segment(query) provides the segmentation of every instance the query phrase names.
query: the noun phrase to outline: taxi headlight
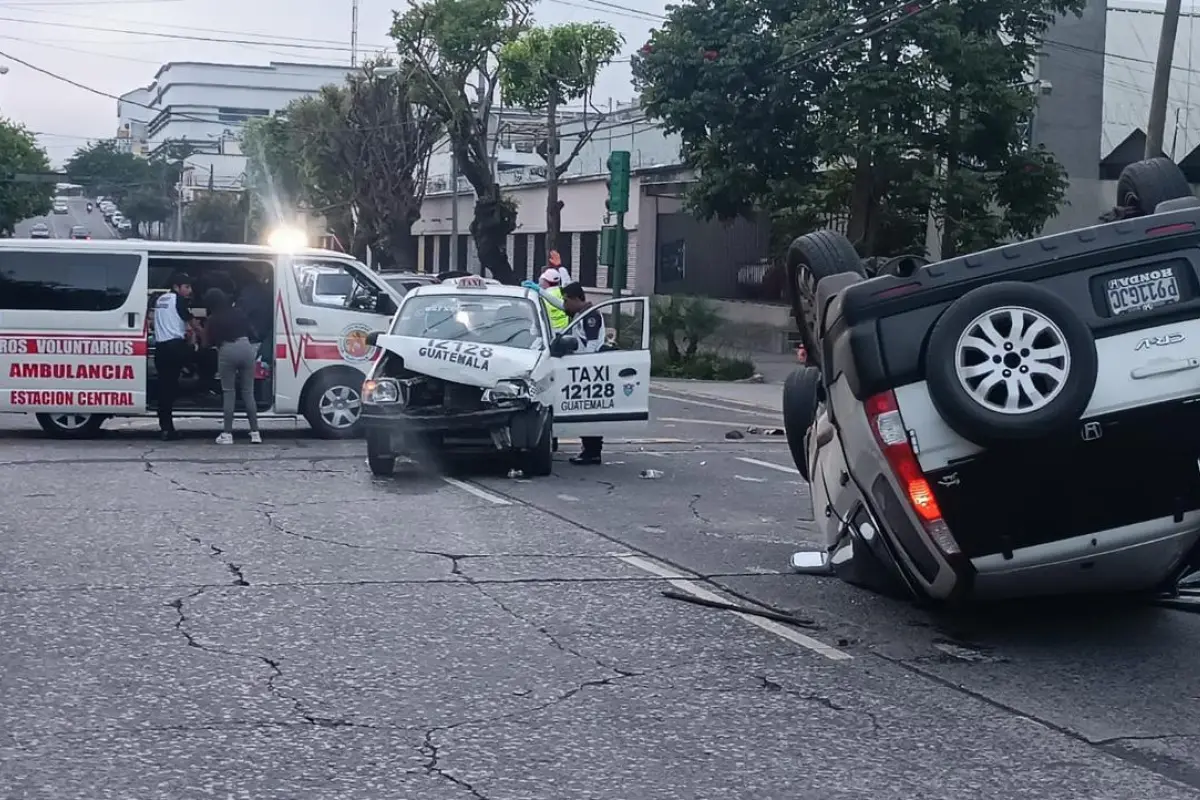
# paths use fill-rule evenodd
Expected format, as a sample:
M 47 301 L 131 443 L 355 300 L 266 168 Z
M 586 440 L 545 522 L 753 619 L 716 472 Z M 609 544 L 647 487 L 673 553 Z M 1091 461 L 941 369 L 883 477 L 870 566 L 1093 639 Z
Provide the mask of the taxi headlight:
M 483 402 L 493 402 L 529 398 L 532 394 L 532 387 L 526 380 L 500 380 L 495 387 L 484 391 L 482 398 Z
M 369 380 L 364 383 L 363 392 L 366 402 L 374 404 L 384 404 L 395 403 L 400 400 L 400 389 L 396 381 L 389 379 L 381 379 L 377 380 Z

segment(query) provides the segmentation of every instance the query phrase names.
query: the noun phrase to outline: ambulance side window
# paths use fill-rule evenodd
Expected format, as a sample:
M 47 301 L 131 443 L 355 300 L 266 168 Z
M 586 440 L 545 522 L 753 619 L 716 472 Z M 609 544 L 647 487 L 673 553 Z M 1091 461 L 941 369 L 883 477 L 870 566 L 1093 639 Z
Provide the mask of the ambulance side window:
M 70 312 L 111 311 L 119 309 L 126 303 L 139 271 L 141 256 L 131 253 L 47 252 L 22 252 L 18 250 L 0 250 L 0 310 L 46 310 Z

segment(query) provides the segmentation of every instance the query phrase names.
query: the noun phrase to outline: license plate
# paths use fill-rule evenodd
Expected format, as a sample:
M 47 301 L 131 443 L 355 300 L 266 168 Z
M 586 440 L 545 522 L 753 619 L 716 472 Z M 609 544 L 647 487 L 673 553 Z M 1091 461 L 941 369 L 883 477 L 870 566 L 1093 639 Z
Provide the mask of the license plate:
M 1178 283 L 1173 271 L 1169 269 L 1161 269 L 1110 279 L 1106 282 L 1105 290 L 1110 311 L 1114 316 L 1134 311 L 1152 309 L 1159 306 L 1176 303 L 1180 298 Z

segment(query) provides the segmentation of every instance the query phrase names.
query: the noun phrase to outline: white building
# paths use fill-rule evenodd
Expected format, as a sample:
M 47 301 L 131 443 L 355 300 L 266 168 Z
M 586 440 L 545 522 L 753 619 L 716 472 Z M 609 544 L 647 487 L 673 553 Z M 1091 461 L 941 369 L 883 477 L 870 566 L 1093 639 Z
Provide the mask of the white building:
M 189 143 L 197 152 L 186 160 L 192 171 L 190 184 L 207 188 L 210 174 L 215 188 L 240 188 L 245 170 L 245 159 L 239 148 L 240 127 L 251 118 L 269 116 L 295 99 L 315 94 L 324 85 L 344 83 L 352 69 L 347 66 L 274 62 L 265 66 L 170 61 L 159 69 L 150 85 L 123 94 L 118 102 L 118 139 L 128 138 L 130 151 L 152 155 L 171 143 Z

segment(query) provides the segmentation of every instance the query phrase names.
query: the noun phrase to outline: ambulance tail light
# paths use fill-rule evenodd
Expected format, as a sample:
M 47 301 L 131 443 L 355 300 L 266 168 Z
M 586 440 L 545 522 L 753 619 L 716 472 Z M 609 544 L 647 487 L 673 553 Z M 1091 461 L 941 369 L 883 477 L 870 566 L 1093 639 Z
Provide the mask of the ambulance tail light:
M 884 455 L 892 473 L 926 533 L 943 554 L 952 555 L 960 553 L 960 549 L 944 521 L 930 484 L 923 474 L 900 415 L 896 398 L 893 392 L 889 391 L 870 397 L 865 404 L 865 410 L 873 434 Z

